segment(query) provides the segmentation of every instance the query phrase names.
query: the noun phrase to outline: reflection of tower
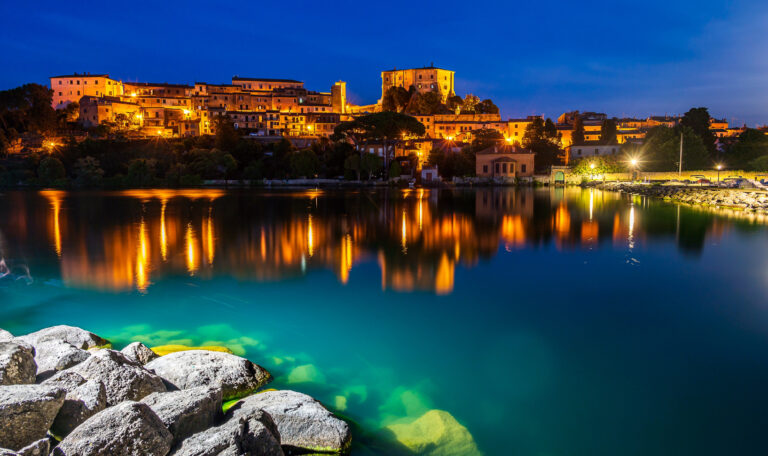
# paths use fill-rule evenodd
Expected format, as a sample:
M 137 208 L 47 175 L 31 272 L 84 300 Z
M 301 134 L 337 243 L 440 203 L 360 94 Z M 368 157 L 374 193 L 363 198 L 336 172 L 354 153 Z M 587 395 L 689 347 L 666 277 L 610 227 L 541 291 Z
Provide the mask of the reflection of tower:
M 332 102 L 333 112 L 344 114 L 346 111 L 347 100 L 346 93 L 346 82 L 342 81 L 337 81 L 331 88 Z

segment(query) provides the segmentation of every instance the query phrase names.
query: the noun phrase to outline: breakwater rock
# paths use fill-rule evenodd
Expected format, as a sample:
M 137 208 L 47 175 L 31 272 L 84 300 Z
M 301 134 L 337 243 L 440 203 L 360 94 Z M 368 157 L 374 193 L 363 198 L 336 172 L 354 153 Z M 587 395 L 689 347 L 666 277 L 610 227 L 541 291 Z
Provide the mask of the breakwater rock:
M 762 190 L 748 189 L 729 189 L 706 187 L 638 184 L 630 183 L 610 182 L 597 184 L 594 187 L 606 190 L 655 197 L 696 205 L 736 208 L 752 211 L 768 211 L 768 192 Z
M 111 349 L 109 341 L 82 329 L 69 326 L 58 326 L 17 338 L 0 328 L 0 455 L 108 456 L 133 455 L 279 455 L 299 453 L 347 453 L 351 442 L 350 426 L 309 396 L 293 391 L 260 391 L 273 377 L 264 368 L 246 359 L 228 353 L 192 350 L 161 356 L 142 344 L 133 343 L 122 352 Z

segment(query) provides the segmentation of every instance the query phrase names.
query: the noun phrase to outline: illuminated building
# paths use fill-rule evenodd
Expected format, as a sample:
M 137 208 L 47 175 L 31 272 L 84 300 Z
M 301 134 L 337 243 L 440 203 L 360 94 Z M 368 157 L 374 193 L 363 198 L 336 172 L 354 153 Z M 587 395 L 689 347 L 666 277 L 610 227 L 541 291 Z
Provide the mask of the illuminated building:
M 476 174 L 479 177 L 498 178 L 506 178 L 529 177 L 533 176 L 534 170 L 534 154 L 517 146 L 503 145 L 505 146 L 494 146 L 477 152 L 476 157 Z
M 52 93 L 52 106 L 56 109 L 64 108 L 71 103 L 80 101 L 83 96 L 103 97 L 108 96 L 119 96 L 123 95 L 123 86 L 122 82 L 112 79 L 106 74 L 75 73 L 70 75 L 63 75 L 50 77 L 50 81 Z
M 391 87 L 401 87 L 408 90 L 412 87 L 419 93 L 436 92 L 440 94 L 444 103 L 449 96 L 455 95 L 454 86 L 454 72 L 432 66 L 428 67 L 385 71 L 381 72 L 382 82 L 382 86 L 381 99 L 383 100 L 387 90 Z

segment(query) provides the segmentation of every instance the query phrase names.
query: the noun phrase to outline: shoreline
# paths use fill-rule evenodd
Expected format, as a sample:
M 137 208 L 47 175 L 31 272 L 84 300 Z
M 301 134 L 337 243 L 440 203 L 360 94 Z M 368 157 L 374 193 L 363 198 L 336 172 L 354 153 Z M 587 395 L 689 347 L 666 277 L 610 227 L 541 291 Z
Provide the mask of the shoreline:
M 757 189 L 731 189 L 712 187 L 701 187 L 666 185 L 652 185 L 640 183 L 616 182 L 600 183 L 582 185 L 583 188 L 593 188 L 621 193 L 653 197 L 700 207 L 721 208 L 751 212 L 762 213 L 768 212 L 768 191 Z

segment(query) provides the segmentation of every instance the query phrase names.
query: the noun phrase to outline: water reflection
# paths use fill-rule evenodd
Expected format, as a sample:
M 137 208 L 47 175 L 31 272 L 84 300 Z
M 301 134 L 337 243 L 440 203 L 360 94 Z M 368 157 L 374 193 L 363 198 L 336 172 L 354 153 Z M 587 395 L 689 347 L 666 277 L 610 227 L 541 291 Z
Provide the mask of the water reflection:
M 632 252 L 650 239 L 671 237 L 684 252 L 697 254 L 704 248 L 705 238 L 725 236 L 731 224 L 700 210 L 590 189 L 490 189 L 441 191 L 427 190 L 337 192 L 316 190 L 293 192 L 227 192 L 220 190 L 136 190 L 120 192 L 72 193 L 57 191 L 7 193 L 0 208 L 5 236 L 10 240 L 3 255 L 14 258 L 39 257 L 40 246 L 48 245 L 67 285 L 99 289 L 149 291 L 152 283 L 165 276 L 186 275 L 208 278 L 218 274 L 256 280 L 277 280 L 304 274 L 322 267 L 335 272 L 341 284 L 347 284 L 355 266 L 365 259 L 378 260 L 382 289 L 398 291 L 422 290 L 440 294 L 452 293 L 457 264 L 470 268 L 482 259 L 523 249 L 535 249 L 551 245 L 558 249 L 593 248 L 600 245 Z M 756 215 L 743 213 L 741 227 L 766 222 Z

